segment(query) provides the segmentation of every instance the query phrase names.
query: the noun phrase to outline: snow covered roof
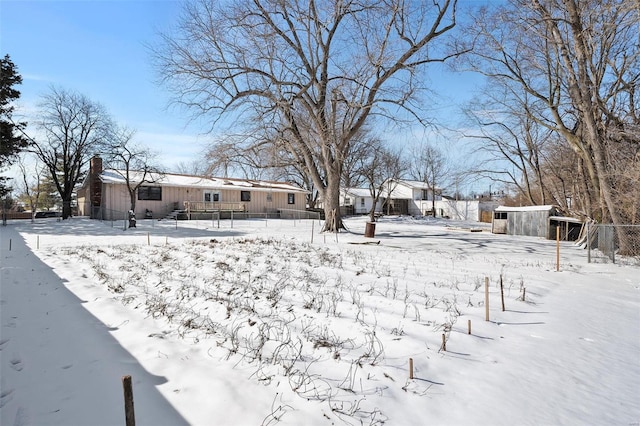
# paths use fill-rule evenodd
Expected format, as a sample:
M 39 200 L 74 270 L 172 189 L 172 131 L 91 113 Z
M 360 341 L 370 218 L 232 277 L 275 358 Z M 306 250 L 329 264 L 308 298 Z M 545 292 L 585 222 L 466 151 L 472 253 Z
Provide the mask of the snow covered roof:
M 427 183 L 419 181 L 407 180 L 400 180 L 399 183 L 411 188 L 418 189 L 430 189 L 429 185 Z
M 151 173 L 146 179 L 150 185 L 155 185 L 164 186 L 215 189 L 236 189 L 241 190 L 250 189 L 254 191 L 285 192 L 292 192 L 305 193 L 308 192 L 292 184 L 281 182 L 228 178 L 207 177 L 166 173 Z M 121 170 L 106 169 L 99 175 L 103 183 L 120 184 L 125 184 L 125 171 Z M 130 182 L 140 182 L 143 178 L 143 172 L 129 171 Z
M 503 212 L 507 212 L 536 211 L 551 211 L 556 207 L 552 205 L 542 205 L 540 206 L 526 206 L 516 207 L 498 206 L 495 211 Z
M 411 189 L 415 189 L 430 190 L 431 186 L 427 183 L 420 181 L 399 179 L 401 180 L 394 180 L 398 185 L 402 185 L 406 187 Z M 440 190 L 442 188 L 436 187 L 436 191 Z
M 371 193 L 369 189 L 367 188 L 346 188 L 342 190 L 347 194 L 350 195 L 357 197 L 361 197 L 365 198 L 367 197 L 371 197 Z

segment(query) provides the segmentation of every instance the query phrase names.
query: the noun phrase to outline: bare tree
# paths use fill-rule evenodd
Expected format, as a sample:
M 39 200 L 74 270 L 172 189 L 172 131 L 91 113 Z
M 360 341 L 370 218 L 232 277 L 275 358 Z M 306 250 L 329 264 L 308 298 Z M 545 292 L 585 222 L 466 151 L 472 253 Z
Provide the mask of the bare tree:
M 204 176 L 207 172 L 208 167 L 203 161 L 199 160 L 187 161 L 189 162 L 181 161 L 175 165 L 175 172 L 181 174 L 189 175 Z
M 467 65 L 497 81 L 513 94 L 513 99 L 523 99 L 523 93 L 533 102 L 521 102 L 521 107 L 528 112 L 536 124 L 560 135 L 579 157 L 588 177 L 596 202 L 593 210 L 587 213 L 620 224 L 628 220 L 616 198 L 616 181 L 608 170 L 613 142 L 618 141 L 634 146 L 639 143 L 640 103 L 635 93 L 640 77 L 640 51 L 637 38 L 640 31 L 640 10 L 634 2 L 619 0 L 513 0 L 509 4 L 494 11 L 477 14 L 471 32 L 475 49 L 473 55 L 468 58 Z
M 428 186 L 432 203 L 432 212 L 434 216 L 436 211 L 435 206 L 436 195 L 440 186 L 444 184 L 446 179 L 450 172 L 447 159 L 441 151 L 434 145 L 427 143 L 420 143 L 415 145 L 411 148 L 410 175 L 414 179 L 424 183 Z
M 357 170 L 366 183 L 373 201 L 369 214 L 371 223 L 376 221 L 375 214 L 376 206 L 388 185 L 400 179 L 405 170 L 405 164 L 402 159 L 401 151 L 397 150 L 393 150 L 384 146 L 381 141 L 374 139 L 370 139 L 367 145 L 369 148 L 364 155 L 357 157 Z
M 343 227 L 339 212 L 339 191 L 343 168 L 353 138 L 371 117 L 402 119 L 399 110 L 409 119 L 424 121 L 418 100 L 423 88 L 419 73 L 429 62 L 441 62 L 456 54 L 444 52 L 444 43 L 437 44 L 455 25 L 456 0 L 435 0 L 428 2 L 396 0 L 333 0 L 324 2 L 285 0 L 243 0 L 230 3 L 213 0 L 186 3 L 176 34 L 164 34 L 164 47 L 154 51 L 164 80 L 174 90 L 176 102 L 188 108 L 197 116 L 206 117 L 215 125 L 223 118 L 237 117 L 234 126 L 244 128 L 244 135 L 250 135 L 267 124 L 283 136 L 279 140 L 298 163 L 303 163 L 323 201 L 327 219 L 324 230 L 336 231 Z
M 52 87 L 49 93 L 44 96 L 41 105 L 41 120 L 38 124 L 44 133 L 44 140 L 34 142 L 33 151 L 46 168 L 59 193 L 63 203 L 62 218 L 65 219 L 71 216 L 71 207 L 72 195 L 76 186 L 84 176 L 84 168 L 93 154 L 99 151 L 110 138 L 112 122 L 104 107 L 91 101 L 83 95 L 74 92 Z
M 106 164 L 113 172 L 119 175 L 124 179 L 126 188 L 130 199 L 130 210 L 135 212 L 138 189 L 143 185 L 156 182 L 164 176 L 160 166 L 156 164 L 157 154 L 148 148 L 132 141 L 136 131 L 123 127 L 115 128 L 111 142 L 103 154 L 105 156 Z
M 473 151 L 479 155 L 475 169 L 475 173 L 506 185 L 515 187 L 526 203 L 534 205 L 547 202 L 547 194 L 542 175 L 541 163 L 545 141 L 549 138 L 552 132 L 536 122 L 535 118 L 529 111 L 532 107 L 530 100 L 526 93 L 515 97 L 510 90 L 506 90 L 501 84 L 490 81 L 479 96 L 465 108 L 465 114 L 471 121 L 473 126 L 479 129 L 478 133 L 466 132 L 465 136 L 480 144 Z
M 276 167 L 277 160 L 274 157 L 271 147 L 264 144 L 256 144 L 246 143 L 245 138 L 237 136 L 227 136 L 227 137 L 213 144 L 207 152 L 206 157 L 208 164 L 207 174 L 228 177 L 232 173 L 237 177 L 249 179 L 266 179 L 271 178 L 272 169 Z
M 363 130 L 352 141 L 349 154 L 345 156 L 343 168 L 343 174 L 341 182 L 342 187 L 347 188 L 354 188 L 363 186 L 369 182 L 366 175 L 370 173 L 369 163 L 374 160 L 374 157 L 378 156 L 382 147 L 382 143 L 379 138 L 371 136 L 372 132 Z
M 43 171 L 41 165 L 36 162 L 30 170 L 27 170 L 23 157 L 18 157 L 18 166 L 20 170 L 22 179 L 21 189 L 22 193 L 19 198 L 27 201 L 28 204 L 31 211 L 31 222 L 34 222 L 36 213 L 39 203 L 40 195 L 42 187 L 41 182 Z

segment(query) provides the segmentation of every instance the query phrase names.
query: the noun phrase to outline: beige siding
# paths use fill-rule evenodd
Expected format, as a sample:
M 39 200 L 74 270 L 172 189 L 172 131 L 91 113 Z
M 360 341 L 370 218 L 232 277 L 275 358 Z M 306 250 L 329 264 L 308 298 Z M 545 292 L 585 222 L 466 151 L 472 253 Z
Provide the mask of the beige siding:
M 77 190 L 77 196 L 78 216 L 90 216 L 90 201 L 88 195 L 88 188 L 84 187 Z
M 220 190 L 201 188 L 191 188 L 162 186 L 162 200 L 136 200 L 136 217 L 143 217 L 147 208 L 153 212 L 154 217 L 164 217 L 173 210 L 176 202 L 178 209 L 183 209 L 185 201 L 199 202 L 204 201 L 204 192 L 220 192 L 220 203 L 241 203 L 241 189 Z M 294 192 L 295 204 L 288 204 L 288 192 L 273 192 L 252 190 L 248 188 L 251 194 L 251 200 L 245 203 L 247 213 L 274 213 L 281 209 L 287 209 L 304 210 L 306 205 L 305 193 Z M 120 217 L 130 209 L 130 198 L 125 185 L 119 184 L 104 184 L 103 189 L 103 205 L 106 211 L 107 217 Z M 271 201 L 268 200 L 268 194 L 271 194 Z
M 294 198 L 295 204 L 288 204 L 288 193 L 282 192 L 257 191 L 248 189 L 251 198 L 249 202 L 244 202 L 246 206 L 247 212 L 254 213 L 274 213 L 281 209 L 289 209 L 304 210 L 306 205 L 305 193 L 295 193 Z M 241 202 L 241 190 L 226 190 L 221 192 L 221 202 Z

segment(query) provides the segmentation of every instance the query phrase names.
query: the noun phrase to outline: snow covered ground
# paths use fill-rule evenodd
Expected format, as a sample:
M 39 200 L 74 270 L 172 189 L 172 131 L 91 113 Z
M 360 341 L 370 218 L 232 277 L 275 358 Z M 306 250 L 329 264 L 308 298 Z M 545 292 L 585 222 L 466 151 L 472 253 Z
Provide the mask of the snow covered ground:
M 329 425 L 333 424 L 444 425 L 539 425 L 543 424 L 640 425 L 640 268 L 587 262 L 585 251 L 568 243 L 561 243 L 561 271 L 556 271 L 555 242 L 534 238 L 494 235 L 470 223 L 390 217 L 377 222 L 376 239 L 364 239 L 365 218 L 347 219 L 348 233 L 321 235 L 319 221 L 257 220 L 210 222 L 138 221 L 138 228 L 123 230 L 123 224 L 82 219 L 11 222 L 0 230 L 1 244 L 0 425 L 124 425 L 121 376 L 132 375 L 138 425 Z M 490 321 L 485 321 L 484 289 L 485 277 L 490 281 Z M 500 276 L 504 287 L 505 312 L 501 309 Z M 409 358 L 413 359 L 413 379 L 409 378 Z

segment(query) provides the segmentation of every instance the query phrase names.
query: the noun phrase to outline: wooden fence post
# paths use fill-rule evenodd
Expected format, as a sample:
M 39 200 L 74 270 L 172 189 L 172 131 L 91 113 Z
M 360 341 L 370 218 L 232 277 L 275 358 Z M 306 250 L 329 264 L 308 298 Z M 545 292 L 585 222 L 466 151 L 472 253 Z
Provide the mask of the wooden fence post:
M 127 375 L 122 377 L 123 388 L 124 392 L 124 400 L 125 414 L 126 426 L 135 426 L 135 417 L 133 395 L 131 376 Z
M 471 321 L 469 318 L 468 323 L 468 334 L 471 335 Z
M 414 378 L 413 367 L 413 358 L 409 358 L 409 379 L 413 379 Z
M 505 309 L 504 295 L 503 286 L 503 279 L 501 274 L 500 276 L 500 284 L 501 298 L 502 310 L 504 313 Z
M 556 260 L 557 266 L 556 271 L 560 271 L 560 226 L 556 226 Z
M 485 321 L 489 321 L 489 278 L 485 276 Z
M 442 333 L 442 350 L 445 351 L 446 351 L 446 337 L 445 333 Z

